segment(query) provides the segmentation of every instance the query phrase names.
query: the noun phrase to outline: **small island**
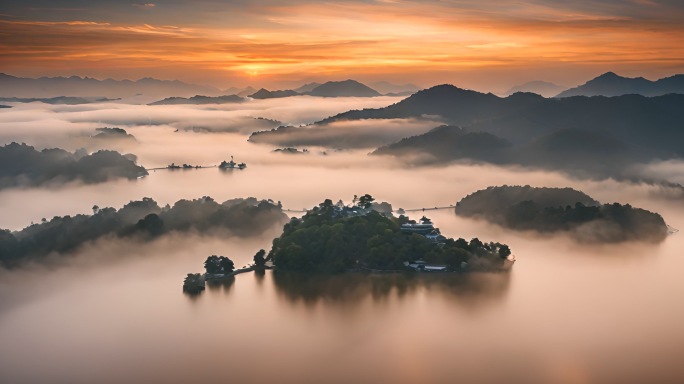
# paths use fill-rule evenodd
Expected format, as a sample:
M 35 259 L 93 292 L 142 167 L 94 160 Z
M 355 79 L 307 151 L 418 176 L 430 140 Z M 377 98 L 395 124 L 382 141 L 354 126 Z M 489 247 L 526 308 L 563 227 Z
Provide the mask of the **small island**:
M 338 273 L 357 270 L 378 271 L 445 271 L 457 272 L 476 271 L 507 271 L 512 264 L 511 251 L 507 245 L 492 242 L 485 243 L 476 238 L 469 240 L 448 238 L 440 234 L 438 229 L 424 216 L 419 224 L 402 215 L 396 218 L 387 213 L 383 214 L 373 209 L 373 196 L 363 195 L 351 207 L 339 204 L 333 204 L 331 200 L 326 200 L 306 213 L 301 219 L 293 218 L 284 228 L 283 234 L 273 241 L 273 246 L 267 257 L 278 270 L 321 273 Z
M 233 156 L 231 156 L 231 160 L 227 163 L 225 160 L 220 163 L 219 168 L 221 170 L 237 169 L 241 170 L 246 168 L 247 167 L 246 163 L 242 162 L 243 163 L 236 163 L 233 158 Z
M 12 142 L 0 148 L 0 164 L 6 165 L 0 171 L 0 189 L 14 187 L 35 187 L 48 184 L 52 185 L 78 181 L 89 184 L 102 183 L 110 180 L 123 179 L 134 180 L 148 174 L 145 168 L 136 164 L 137 158 L 131 154 L 124 155 L 116 151 L 102 150 L 90 154 L 83 150 L 79 150 L 73 153 L 57 148 L 38 150 L 31 146 L 21 143 Z
M 583 243 L 612 243 L 636 241 L 657 243 L 663 241 L 668 233 L 668 227 L 661 215 L 646 210 L 616 203 L 602 204 L 582 192 L 569 188 L 543 188 L 533 187 L 529 186 L 504 186 L 492 187 L 472 193 L 458 202 L 456 206 L 456 214 L 464 217 L 479 218 L 506 228 L 522 231 L 535 231 L 539 233 L 547 233 L 564 232 Z
M 136 138 L 132 135 L 128 133 L 125 129 L 114 127 L 104 127 L 100 128 L 96 128 L 97 134 L 90 136 L 94 139 L 99 140 L 117 140 L 131 142 L 137 142 Z
M 283 148 L 279 148 L 272 151 L 273 153 L 290 154 L 296 154 L 294 155 L 301 154 L 309 154 L 309 150 L 305 148 L 301 150 L 298 149 L 294 147 L 287 147 Z
M 492 242 L 487 243 L 475 238 L 468 241 L 462 238 L 454 239 L 443 236 L 426 216 L 417 222 L 403 215 L 395 217 L 386 208 L 390 205 L 386 203 L 377 204 L 371 195 L 366 194 L 354 199 L 353 204 L 349 206 L 340 201 L 336 205 L 329 199 L 314 207 L 301 218 L 293 218 L 284 227 L 281 236 L 273 240 L 272 248 L 268 254 L 261 249 L 254 257 L 254 264 L 240 270 L 233 270 L 231 259 L 208 258 L 205 264 L 206 271 L 204 279 L 225 278 L 239 273 L 273 268 L 278 273 L 290 272 L 327 275 L 351 272 L 366 272 L 385 273 L 389 272 L 428 273 L 504 272 L 509 271 L 515 260 L 508 245 Z

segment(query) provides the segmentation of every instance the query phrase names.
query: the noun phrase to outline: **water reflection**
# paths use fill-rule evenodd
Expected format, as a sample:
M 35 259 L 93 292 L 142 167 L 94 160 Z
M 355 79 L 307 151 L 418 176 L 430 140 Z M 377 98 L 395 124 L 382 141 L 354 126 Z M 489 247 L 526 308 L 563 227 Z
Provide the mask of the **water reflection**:
M 231 290 L 236 280 L 234 276 L 230 276 L 222 279 L 217 279 L 207 280 L 206 285 L 208 290 L 214 292 L 220 292 L 229 293 Z
M 402 298 L 424 291 L 443 295 L 455 302 L 471 307 L 498 301 L 504 298 L 510 285 L 510 273 L 439 274 L 397 273 L 379 274 L 355 273 L 327 276 L 314 276 L 302 274 L 275 271 L 272 275 L 275 288 L 278 294 L 292 303 L 303 303 L 311 308 L 320 302 L 339 304 L 357 304 L 368 298 L 378 302 L 385 301 L 394 296 Z
M 262 286 L 265 279 L 266 271 L 265 269 L 257 269 L 255 270 L 254 271 L 255 281 L 256 281 L 258 285 Z

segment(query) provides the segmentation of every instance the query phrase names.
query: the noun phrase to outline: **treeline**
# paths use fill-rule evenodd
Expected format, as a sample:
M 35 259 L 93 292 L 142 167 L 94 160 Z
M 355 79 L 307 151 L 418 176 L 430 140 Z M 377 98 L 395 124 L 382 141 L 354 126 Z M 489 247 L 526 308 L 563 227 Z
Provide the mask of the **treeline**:
M 663 218 L 658 214 L 626 204 L 622 205 L 618 203 L 601 205 L 582 192 L 566 188 L 535 188 L 528 186 L 503 186 L 489 188 L 474 193 L 464 198 L 457 204 L 456 213 L 463 216 L 480 217 L 507 228 L 518 230 L 532 230 L 543 233 L 560 232 L 568 232 L 576 239 L 586 242 L 610 243 L 632 241 L 660 242 L 664 240 L 667 234 L 667 226 Z
M 13 142 L 0 148 L 0 189 L 19 186 L 39 186 L 44 184 L 66 182 L 78 180 L 87 183 L 98 183 L 120 178 L 134 179 L 148 174 L 144 168 L 136 164 L 136 158 L 132 155 L 123 155 L 115 151 L 103 150 L 90 154 L 81 149 L 73 153 L 60 149 L 55 148 L 38 151 L 32 146 Z
M 562 129 L 549 133 L 545 133 L 535 139 L 514 144 L 492 133 L 472 131 L 456 126 L 442 125 L 423 134 L 405 138 L 397 142 L 378 148 L 371 155 L 390 155 L 416 165 L 440 164 L 458 161 L 490 163 L 500 165 L 518 165 L 551 170 L 559 170 L 582 177 L 623 177 L 629 173 L 629 166 L 641 162 L 653 160 L 654 156 L 634 145 L 628 145 L 617 137 L 597 131 L 581 129 Z
M 116 127 L 104 127 L 100 128 L 96 128 L 97 133 L 91 137 L 95 139 L 108 140 L 124 140 L 133 142 L 137 141 L 135 137 L 129 133 L 124 129 Z
M 533 201 L 542 207 L 559 207 L 574 206 L 576 202 L 589 206 L 598 206 L 600 203 L 581 191 L 566 187 L 567 188 L 533 187 L 529 185 L 521 186 L 504 186 L 491 186 L 485 189 L 477 191 L 466 196 L 457 205 L 457 214 L 465 216 L 485 216 L 495 220 L 501 219 L 503 214 L 510 206 L 523 201 Z
M 255 199 L 245 200 L 233 200 L 220 204 L 208 196 L 193 200 L 180 200 L 172 206 L 161 207 L 152 199 L 146 198 L 128 203 L 122 209 L 93 207 L 93 214 L 58 217 L 35 224 L 15 232 L 0 229 L 0 263 L 6 266 L 14 266 L 28 260 L 41 260 L 54 253 L 63 254 L 75 250 L 85 243 L 105 237 L 132 238 L 143 241 L 152 239 L 170 232 L 188 232 L 192 231 L 205 234 L 219 233 L 240 236 L 251 236 L 260 234 L 277 224 L 281 224 L 287 221 L 287 217 L 277 205 L 265 200 L 254 203 Z
M 469 242 L 463 239 L 446 239 L 442 244 L 438 244 L 419 234 L 407 234 L 400 231 L 400 225 L 410 221 L 405 215 L 398 218 L 387 217 L 373 210 L 369 210 L 362 215 L 343 216 L 330 200 L 326 200 L 299 219 L 294 217 L 284 228 L 283 234 L 273 241 L 273 246 L 266 259 L 272 259 L 279 271 L 293 271 L 327 273 L 338 273 L 362 268 L 393 270 L 406 270 L 405 262 L 425 261 L 426 263 L 444 265 L 454 271 L 465 270 L 497 270 L 502 268 L 505 259 L 510 253 L 508 246 L 496 243 L 484 243 L 477 239 L 473 239 Z

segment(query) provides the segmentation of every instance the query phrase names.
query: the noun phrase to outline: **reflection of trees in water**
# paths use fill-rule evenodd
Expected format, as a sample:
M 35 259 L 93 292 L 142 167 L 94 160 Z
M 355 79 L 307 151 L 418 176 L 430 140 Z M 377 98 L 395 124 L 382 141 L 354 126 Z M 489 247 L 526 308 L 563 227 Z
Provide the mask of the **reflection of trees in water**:
M 400 298 L 414 294 L 421 289 L 441 294 L 466 306 L 474 306 L 502 299 L 508 290 L 510 283 L 510 273 L 476 273 L 466 274 L 444 273 L 427 274 L 413 273 L 391 273 L 385 274 L 351 273 L 336 275 L 309 275 L 287 272 L 275 271 L 272 275 L 277 292 L 291 302 L 302 302 L 307 305 L 314 305 L 320 301 L 343 304 L 352 304 L 360 302 L 369 297 L 376 301 L 388 300 L 393 294 Z
M 206 283 L 208 290 L 215 292 L 223 291 L 224 293 L 228 293 L 232 288 L 235 282 L 235 276 L 231 276 L 219 279 L 215 279 L 207 280 Z
M 266 273 L 265 269 L 261 268 L 259 269 L 255 269 L 253 273 L 254 273 L 256 281 L 258 285 L 262 285 L 264 281 Z
M 200 291 L 194 291 L 192 292 L 184 290 L 182 294 L 192 302 L 196 302 L 200 297 L 202 292 Z

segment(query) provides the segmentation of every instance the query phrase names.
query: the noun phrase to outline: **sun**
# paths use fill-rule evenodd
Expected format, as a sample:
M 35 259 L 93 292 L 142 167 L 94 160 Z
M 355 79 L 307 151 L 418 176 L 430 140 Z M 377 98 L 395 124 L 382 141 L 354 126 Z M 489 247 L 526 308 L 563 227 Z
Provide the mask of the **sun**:
M 250 78 L 258 77 L 263 70 L 263 66 L 259 65 L 247 65 L 243 67 L 245 72 Z

